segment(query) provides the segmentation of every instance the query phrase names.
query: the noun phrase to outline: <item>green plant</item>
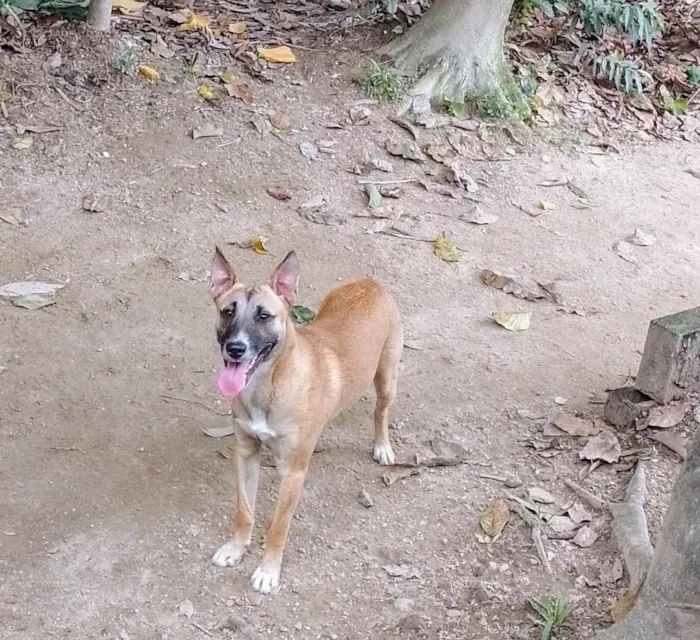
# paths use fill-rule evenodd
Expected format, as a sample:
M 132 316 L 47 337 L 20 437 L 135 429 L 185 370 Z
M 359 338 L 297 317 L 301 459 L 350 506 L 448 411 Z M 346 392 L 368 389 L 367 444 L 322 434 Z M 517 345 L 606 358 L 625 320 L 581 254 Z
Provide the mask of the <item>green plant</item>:
M 606 78 L 614 83 L 615 87 L 629 95 L 640 94 L 643 90 L 644 82 L 651 80 L 650 74 L 639 67 L 638 63 L 632 60 L 621 58 L 614 54 L 597 57 L 594 62 L 594 72 L 597 77 Z
M 138 67 L 138 58 L 136 53 L 130 47 L 121 52 L 114 62 L 116 67 L 123 75 L 133 75 L 136 71 Z
M 700 85 L 700 66 L 694 65 L 687 67 L 686 72 L 688 82 L 691 86 L 695 86 Z
M 664 95 L 663 100 L 665 108 L 674 116 L 678 116 L 682 115 L 686 113 L 688 108 L 688 100 L 681 98 L 674 98 L 673 96 L 666 94 L 668 95 Z
M 663 19 L 656 3 L 652 0 L 645 0 L 641 2 L 632 3 L 621 0 L 581 0 L 578 17 L 582 24 L 585 31 L 589 34 L 602 35 L 606 27 L 613 27 L 619 32 L 628 36 L 631 44 L 635 46 L 643 43 L 650 47 L 655 36 L 663 31 Z
M 514 4 L 513 15 L 521 15 L 528 16 L 532 13 L 534 9 L 539 9 L 547 18 L 552 18 L 557 14 L 569 14 L 569 8 L 568 3 L 562 0 L 519 0 Z
M 530 603 L 532 607 L 539 615 L 542 619 L 542 630 L 540 636 L 540 640 L 547 640 L 559 629 L 566 625 L 566 623 L 575 606 L 571 601 L 566 598 L 557 596 L 550 596 L 541 600 L 531 599 Z
M 393 70 L 380 64 L 369 58 L 369 64 L 363 70 L 360 80 L 360 84 L 366 93 L 372 98 L 382 101 L 392 103 L 400 101 L 406 93 L 411 83 L 412 79 L 397 73 Z

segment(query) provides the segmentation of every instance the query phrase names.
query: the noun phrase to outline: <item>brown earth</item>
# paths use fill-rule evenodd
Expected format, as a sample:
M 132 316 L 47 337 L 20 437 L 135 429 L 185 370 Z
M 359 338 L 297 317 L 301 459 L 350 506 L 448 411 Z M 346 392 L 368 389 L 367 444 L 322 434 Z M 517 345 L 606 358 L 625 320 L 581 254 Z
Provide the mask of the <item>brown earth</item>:
M 503 491 L 503 483 L 482 476 L 509 473 L 553 493 L 561 506 L 574 500 L 562 480 L 578 476 L 581 443 L 566 437 L 544 452 L 526 445 L 540 435 L 542 422 L 518 416 L 518 409 L 549 417 L 560 410 L 599 418 L 603 408 L 588 401 L 635 373 L 649 319 L 692 306 L 700 286 L 700 181 L 684 170 L 700 167 L 698 145 L 674 143 L 622 148 L 595 155 L 576 131 L 535 130 L 521 146 L 495 126 L 480 129 L 505 151 L 501 160 L 468 162 L 486 211 L 500 216 L 496 223 L 477 227 L 459 219 L 472 205 L 405 184 L 399 229 L 427 240 L 444 231 L 463 249 L 460 263 L 438 260 L 429 243 L 374 233 L 361 190 L 349 170 L 366 153 L 392 161 L 394 174 L 377 174 L 377 179 L 419 178 L 425 167 L 388 157 L 381 147 L 387 137 L 408 141 L 410 136 L 386 118 L 392 110 L 372 105 L 369 125 L 348 124 L 348 108 L 363 98 L 351 80 L 352 51 L 331 61 L 326 53 L 299 51 L 297 64 L 271 71 L 272 84 L 253 82 L 254 102 L 249 108 L 228 97 L 206 104 L 175 62 L 155 61 L 175 80 L 152 85 L 140 77 L 123 78 L 112 69 L 121 36 L 88 44 L 78 29 L 64 27 L 53 46 L 18 55 L 0 51 L 1 77 L 15 86 L 6 121 L 0 120 L 0 212 L 14 210 L 27 224 L 0 224 L 0 283 L 30 279 L 66 283 L 54 305 L 32 312 L 4 303 L 0 313 L 0 638 L 194 639 L 207 637 L 520 639 L 539 637 L 528 598 L 564 594 L 578 605 L 563 639 L 578 640 L 607 625 L 616 588 L 599 580 L 600 566 L 619 556 L 608 528 L 592 548 L 580 549 L 568 541 L 547 540 L 554 572 L 548 577 L 537 558 L 528 528 L 514 512 L 501 538 L 489 543 L 478 529 L 479 514 Z M 407 336 L 392 435 L 399 457 L 426 453 L 433 438 L 458 441 L 471 451 L 467 465 L 430 470 L 387 487 L 371 457 L 370 400 L 349 411 L 324 432 L 290 536 L 280 592 L 254 608 L 244 595 L 276 493 L 276 470 L 264 469 L 256 539 L 243 565 L 226 571 L 213 566 L 209 558 L 230 533 L 234 503 L 226 440 L 209 439 L 200 430 L 229 424 L 213 383 L 219 363 L 206 275 L 214 243 L 244 242 L 260 234 L 269 237 L 270 256 L 231 246 L 226 251 L 245 279 L 262 278 L 291 247 L 302 259 L 301 302 L 314 307 L 335 283 L 370 273 L 385 282 L 401 303 Z M 480 283 L 478 268 L 491 268 L 542 282 L 558 281 L 566 306 L 585 310 L 585 317 L 562 312 L 548 301 L 524 302 Z M 650 529 L 655 539 L 678 466 L 678 458 L 658 445 L 649 467 Z M 341 226 L 316 225 L 297 214 L 297 205 L 320 193 L 348 220 Z M 603 465 L 583 483 L 609 499 L 620 499 L 630 475 Z M 532 310 L 532 327 L 521 335 L 510 333 L 488 320 L 492 311 Z M 260 136 L 249 123 L 252 113 L 289 112 L 292 130 Z M 638 263 L 623 262 L 611 246 L 640 227 L 658 240 L 651 247 L 632 247 Z M 31 149 L 11 148 L 19 124 L 61 124 L 60 131 L 34 135 Z M 597 207 L 579 210 L 571 190 L 536 183 L 565 176 L 575 181 Z M 297 149 L 300 141 L 334 140 L 333 150 L 310 162 Z M 207 121 L 223 126 L 223 137 L 192 140 L 191 130 Z M 533 205 L 544 198 L 555 208 L 531 218 L 510 201 Z M 645 434 L 622 433 L 623 447 L 650 446 Z M 84 196 L 97 194 L 105 209 L 91 214 L 81 209 Z M 272 185 L 291 189 L 291 201 L 279 202 L 265 192 Z M 40 70 L 54 49 L 64 57 L 57 71 Z M 391 577 L 385 567 L 404 563 L 411 578 Z M 444 139 L 445 132 L 420 130 L 421 143 Z M 375 502 L 368 510 L 356 500 L 363 487 Z M 477 154 L 483 142 L 476 133 L 467 135 Z M 56 84 L 66 70 L 70 83 Z

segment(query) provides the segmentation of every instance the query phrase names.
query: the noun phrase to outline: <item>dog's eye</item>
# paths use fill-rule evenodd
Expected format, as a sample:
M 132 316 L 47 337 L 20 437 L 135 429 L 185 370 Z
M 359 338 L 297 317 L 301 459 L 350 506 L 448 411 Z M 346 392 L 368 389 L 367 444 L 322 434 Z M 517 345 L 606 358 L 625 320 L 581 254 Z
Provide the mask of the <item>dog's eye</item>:
M 269 320 L 272 316 L 266 311 L 263 308 L 259 307 L 257 311 L 257 318 L 262 321 Z
M 223 314 L 228 317 L 232 317 L 235 315 L 236 309 L 236 302 L 234 302 L 223 310 Z

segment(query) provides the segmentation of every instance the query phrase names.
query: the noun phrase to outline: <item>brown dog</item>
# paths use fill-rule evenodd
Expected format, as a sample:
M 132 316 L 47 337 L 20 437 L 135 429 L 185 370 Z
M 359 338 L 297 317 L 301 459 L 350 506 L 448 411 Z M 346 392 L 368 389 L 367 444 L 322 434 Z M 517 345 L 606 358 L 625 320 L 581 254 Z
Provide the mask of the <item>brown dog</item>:
M 239 282 L 224 256 L 217 247 L 211 272 L 211 293 L 220 314 L 217 335 L 225 365 L 219 377 L 219 391 L 232 400 L 236 445 L 234 458 L 237 484 L 237 508 L 233 538 L 213 555 L 213 563 L 221 567 L 238 565 L 251 541 L 262 443 L 268 445 L 275 457 L 281 478 L 278 501 L 267 534 L 264 555 L 250 582 L 254 590 L 267 595 L 279 586 L 282 558 L 291 520 L 298 504 L 314 446 L 324 426 L 343 409 L 358 401 L 374 382 L 377 398 L 374 414 L 374 459 L 385 466 L 395 461 L 388 434 L 388 410 L 396 396 L 399 361 L 403 345 L 403 333 L 397 304 L 381 285 L 369 278 L 336 288 L 323 300 L 315 320 L 308 326 L 296 327 L 289 313 L 296 296 L 300 268 L 294 253 L 290 252 L 265 284 L 248 287 Z

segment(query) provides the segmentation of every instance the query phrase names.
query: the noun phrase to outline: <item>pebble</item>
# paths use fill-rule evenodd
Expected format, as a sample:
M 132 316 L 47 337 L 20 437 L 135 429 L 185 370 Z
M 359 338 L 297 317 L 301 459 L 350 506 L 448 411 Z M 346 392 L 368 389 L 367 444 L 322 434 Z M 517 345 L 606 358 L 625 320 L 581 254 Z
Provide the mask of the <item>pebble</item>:
M 406 613 L 410 611 L 413 605 L 413 601 L 408 598 L 401 597 L 393 600 L 393 605 L 398 611 Z
M 369 508 L 373 506 L 373 502 L 367 491 L 364 488 L 359 494 L 357 499 L 360 504 L 365 507 Z

